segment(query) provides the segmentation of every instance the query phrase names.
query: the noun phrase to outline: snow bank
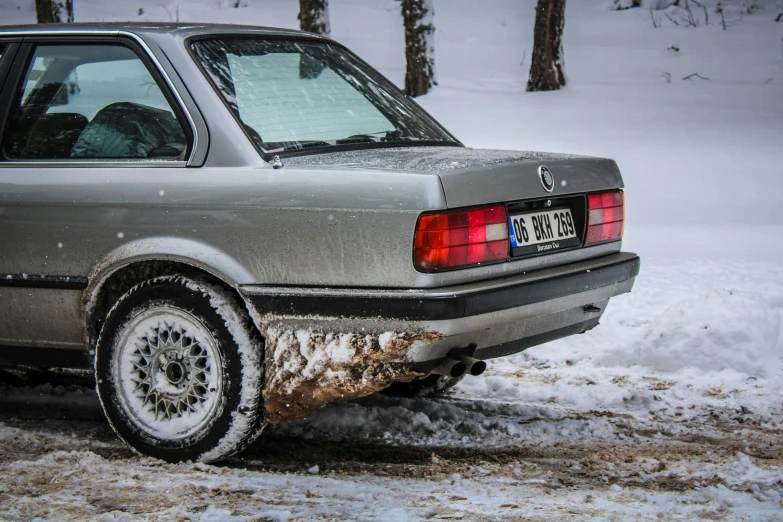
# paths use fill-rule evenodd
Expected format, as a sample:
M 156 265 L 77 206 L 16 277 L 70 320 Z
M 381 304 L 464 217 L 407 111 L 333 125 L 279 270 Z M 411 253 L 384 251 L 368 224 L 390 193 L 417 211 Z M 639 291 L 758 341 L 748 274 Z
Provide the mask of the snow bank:
M 609 366 L 625 366 L 638 365 L 664 372 L 673 372 L 685 368 L 696 368 L 706 371 L 733 370 L 747 375 L 768 378 L 783 378 L 783 307 L 772 304 L 754 295 L 725 291 L 706 294 L 679 303 L 653 319 L 638 342 L 620 347 L 596 358 L 596 362 Z

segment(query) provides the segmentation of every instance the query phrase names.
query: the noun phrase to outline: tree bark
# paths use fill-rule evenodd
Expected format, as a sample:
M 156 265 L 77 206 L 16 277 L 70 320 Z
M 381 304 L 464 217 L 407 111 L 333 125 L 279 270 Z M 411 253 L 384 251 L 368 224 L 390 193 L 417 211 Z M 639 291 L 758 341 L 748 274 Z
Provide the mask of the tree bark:
M 66 23 L 74 23 L 74 15 L 73 0 L 65 0 L 64 5 L 66 16 Z
M 62 4 L 53 0 L 35 0 L 37 23 L 61 23 L 62 21 L 60 14 Z
M 328 0 L 299 0 L 300 8 L 298 16 L 301 30 L 319 34 L 326 36 L 330 36 L 330 24 Z
M 435 71 L 434 48 L 434 12 L 432 0 L 402 0 L 402 10 L 406 44 L 405 52 L 406 58 L 406 71 L 404 89 L 405 93 L 413 97 L 419 96 L 427 93 L 433 85 L 437 85 Z
M 527 86 L 527 92 L 558 90 L 567 83 L 564 72 L 564 64 L 562 40 L 565 18 L 565 8 L 566 0 L 537 0 L 534 34 L 534 44 L 529 79 Z

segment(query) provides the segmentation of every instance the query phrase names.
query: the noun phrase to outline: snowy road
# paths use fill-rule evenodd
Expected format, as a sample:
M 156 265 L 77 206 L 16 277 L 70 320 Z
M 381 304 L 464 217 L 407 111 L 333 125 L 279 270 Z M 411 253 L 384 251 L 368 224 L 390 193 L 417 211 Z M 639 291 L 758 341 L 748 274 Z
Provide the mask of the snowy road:
M 465 422 L 464 433 L 474 421 L 490 430 L 511 421 L 518 425 L 519 445 L 487 450 L 479 443 L 456 447 L 449 445 L 422 447 L 394 442 L 328 442 L 271 435 L 227 466 L 173 465 L 136 457 L 116 442 L 103 420 L 84 419 L 84 410 L 59 411 L 68 419 L 23 419 L 5 414 L 0 459 L 2 515 L 11 519 L 21 518 L 124 520 L 226 520 L 231 514 L 239 520 L 334 519 L 398 520 L 436 518 L 553 520 L 577 514 L 586 517 L 655 518 L 658 513 L 690 519 L 748 515 L 755 520 L 780 518 L 780 430 L 763 429 L 758 415 L 727 410 L 698 414 L 685 421 L 651 421 L 605 411 L 575 411 L 538 405 L 502 404 L 477 401 L 467 404 L 379 404 L 372 400 L 359 407 L 377 408 L 396 418 L 403 410 L 410 415 L 428 415 L 432 420 Z M 305 471 L 318 464 L 318 477 Z
M 492 364 L 485 376 L 464 381 L 453 394 L 439 400 L 397 399 L 375 396 L 353 403 L 332 405 L 309 419 L 272 428 L 248 451 L 223 466 L 168 464 L 134 455 L 114 438 L 91 391 L 75 387 L 22 389 L 6 386 L 0 392 L 0 516 L 10 519 L 185 520 L 307 520 L 313 519 L 400 520 L 439 519 L 492 520 L 551 520 L 585 517 L 605 519 L 705 518 L 783 520 L 783 380 L 781 376 L 783 266 L 769 261 L 669 262 L 652 254 L 633 293 L 614 302 L 600 327 L 586 334 L 546 345 Z

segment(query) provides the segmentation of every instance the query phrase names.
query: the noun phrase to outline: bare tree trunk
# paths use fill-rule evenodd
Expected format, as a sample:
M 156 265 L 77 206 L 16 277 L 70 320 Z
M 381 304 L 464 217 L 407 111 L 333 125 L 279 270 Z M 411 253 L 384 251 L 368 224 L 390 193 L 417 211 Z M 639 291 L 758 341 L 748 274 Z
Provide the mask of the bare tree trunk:
M 74 15 L 73 0 L 65 0 L 64 5 L 66 16 L 66 23 L 74 23 Z
M 534 44 L 529 79 L 527 86 L 527 92 L 557 90 L 566 84 L 563 55 L 562 36 L 565 19 L 565 8 L 566 0 L 537 0 L 536 15 L 534 33 Z
M 54 0 L 35 0 L 37 23 L 61 23 L 62 21 L 60 16 L 60 12 L 62 5 Z
M 405 53 L 406 57 L 406 71 L 404 89 L 405 93 L 413 97 L 419 96 L 427 93 L 433 85 L 437 85 L 435 71 L 434 48 L 434 12 L 432 0 L 402 0 L 402 10 L 406 43 Z
M 298 16 L 301 30 L 328 36 L 330 35 L 330 24 L 328 0 L 299 0 L 300 8 Z

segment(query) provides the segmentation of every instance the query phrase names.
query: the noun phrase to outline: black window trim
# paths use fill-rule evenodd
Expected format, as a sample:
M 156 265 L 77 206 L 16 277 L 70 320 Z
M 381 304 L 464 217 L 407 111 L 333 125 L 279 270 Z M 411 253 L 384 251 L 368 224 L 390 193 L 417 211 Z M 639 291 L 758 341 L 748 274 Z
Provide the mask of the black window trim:
M 22 42 L 0 96 L 0 114 L 2 118 L 0 129 L 0 169 L 11 167 L 19 168 L 44 166 L 55 167 L 183 167 L 191 165 L 199 145 L 199 137 L 196 124 L 183 99 L 165 69 L 146 42 L 140 36 L 126 31 L 92 30 L 71 32 L 51 31 L 26 31 L 15 33 L 3 33 L 3 39 L 12 38 Z M 187 154 L 185 160 L 177 160 L 160 158 L 148 159 L 123 158 L 119 159 L 72 159 L 40 160 L 10 159 L 5 156 L 2 150 L 5 131 L 16 99 L 36 44 L 50 45 L 55 44 L 70 45 L 106 43 L 125 46 L 132 50 L 147 68 L 180 122 L 188 140 Z
M 297 35 L 287 35 L 244 33 L 225 33 L 221 32 L 197 35 L 186 38 L 184 42 L 187 52 L 223 104 L 226 109 L 232 116 L 249 141 L 264 160 L 270 163 L 275 156 L 281 158 L 367 149 L 412 147 L 419 146 L 451 146 L 465 148 L 463 144 L 436 119 L 410 97 L 368 63 L 345 46 L 333 40 L 319 36 Z M 193 49 L 193 44 L 198 41 L 205 40 L 238 39 L 253 39 L 251 38 L 273 40 L 306 41 L 330 44 L 340 48 L 349 54 L 367 69 L 368 75 L 386 88 L 396 91 L 413 103 L 420 111 L 428 117 L 447 135 L 452 138 L 451 142 L 429 140 L 346 144 L 273 152 L 264 151 L 250 134 L 247 128 L 231 108 L 227 101 Z
M 11 102 L 9 98 L 13 98 L 13 93 L 16 83 L 14 80 L 18 73 L 18 69 L 21 67 L 20 62 L 19 55 L 24 53 L 24 48 L 21 37 L 10 42 L 3 40 L 9 47 L 13 46 L 13 54 L 6 49 L 4 56 L 0 62 L 0 143 L 2 143 L 2 139 L 5 126 L 11 110 Z
M 0 37 L 0 94 L 6 81 L 10 77 L 9 73 L 13 64 L 17 52 L 21 44 L 21 39 L 9 39 Z M 4 113 L 0 112 L 0 116 Z M 0 109 L 3 107 L 0 104 Z

